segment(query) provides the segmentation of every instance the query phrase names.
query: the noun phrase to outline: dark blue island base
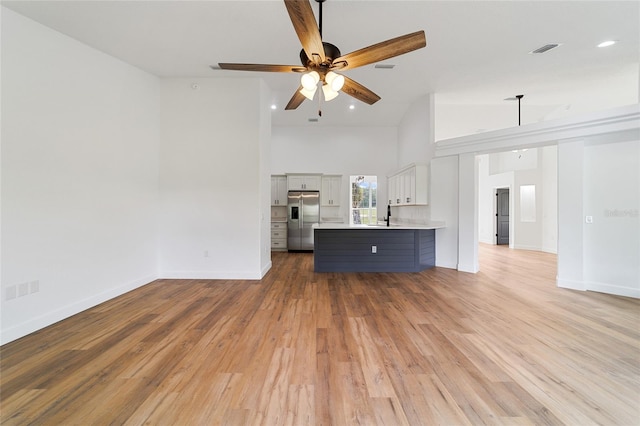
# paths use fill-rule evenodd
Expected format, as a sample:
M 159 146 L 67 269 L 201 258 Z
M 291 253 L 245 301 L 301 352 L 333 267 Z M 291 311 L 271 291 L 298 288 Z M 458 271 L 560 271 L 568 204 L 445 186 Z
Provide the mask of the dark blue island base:
M 314 272 L 418 272 L 435 266 L 435 229 L 401 229 L 374 228 L 314 229 Z

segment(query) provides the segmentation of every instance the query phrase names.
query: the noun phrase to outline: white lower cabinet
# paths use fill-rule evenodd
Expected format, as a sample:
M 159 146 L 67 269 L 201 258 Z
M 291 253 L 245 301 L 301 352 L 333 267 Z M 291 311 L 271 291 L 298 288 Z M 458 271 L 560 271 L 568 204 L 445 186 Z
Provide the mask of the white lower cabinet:
M 271 222 L 271 249 L 274 250 L 287 249 L 287 222 Z

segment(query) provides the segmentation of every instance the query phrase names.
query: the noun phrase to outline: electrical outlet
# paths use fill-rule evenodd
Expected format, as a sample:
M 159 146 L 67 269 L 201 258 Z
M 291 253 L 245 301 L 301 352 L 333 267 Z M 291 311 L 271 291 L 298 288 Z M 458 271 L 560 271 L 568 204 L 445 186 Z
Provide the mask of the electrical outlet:
M 376 254 L 377 252 L 377 247 L 376 245 L 372 245 L 371 248 L 371 252 L 372 254 Z
M 35 293 L 39 292 L 39 281 L 38 280 L 30 282 L 30 293 Z

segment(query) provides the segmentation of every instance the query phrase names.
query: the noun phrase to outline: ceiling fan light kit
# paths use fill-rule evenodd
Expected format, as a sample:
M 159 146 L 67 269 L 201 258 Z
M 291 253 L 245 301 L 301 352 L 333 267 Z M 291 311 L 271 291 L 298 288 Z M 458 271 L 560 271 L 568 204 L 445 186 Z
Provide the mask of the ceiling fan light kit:
M 384 41 L 344 55 L 340 51 L 336 46 L 322 40 L 322 3 L 326 0 L 316 0 L 319 4 L 319 25 L 317 23 L 309 0 L 284 0 L 287 11 L 297 35 L 302 45 L 300 59 L 303 66 L 232 63 L 219 63 L 219 68 L 225 70 L 269 72 L 289 72 L 304 73 L 300 79 L 301 85 L 290 100 L 284 110 L 294 110 L 306 99 L 313 100 L 319 82 L 322 82 L 322 89 L 325 101 L 329 101 L 335 98 L 341 90 L 345 93 L 361 101 L 371 105 L 380 100 L 379 96 L 364 86 L 345 76 L 336 72 L 355 68 L 378 62 L 422 48 L 426 46 L 425 31 L 419 31 Z
M 325 101 L 330 101 L 334 99 L 339 95 L 338 91 L 332 89 L 332 87 L 328 84 L 324 84 L 322 87 L 324 97 Z
M 303 96 L 310 100 L 314 100 L 313 99 L 317 90 L 317 86 L 315 86 L 311 89 L 309 89 L 302 87 L 299 91 Z
M 345 80 L 344 76 L 337 74 L 332 71 L 329 71 L 325 76 L 325 80 L 326 84 L 330 86 L 332 90 L 336 91 L 337 92 L 343 88 Z
M 314 90 L 317 86 L 318 81 L 319 83 L 320 78 L 319 74 L 315 70 L 310 72 L 302 75 L 301 79 L 301 83 L 304 89 L 309 90 Z

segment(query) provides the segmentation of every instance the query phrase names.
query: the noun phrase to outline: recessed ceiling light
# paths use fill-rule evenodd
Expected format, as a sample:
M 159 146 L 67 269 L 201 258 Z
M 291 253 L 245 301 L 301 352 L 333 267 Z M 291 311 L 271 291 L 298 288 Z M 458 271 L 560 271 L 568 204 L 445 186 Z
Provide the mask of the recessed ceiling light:
M 607 40 L 609 41 L 605 41 L 597 45 L 599 46 L 596 47 L 608 47 L 613 45 L 616 44 L 616 41 L 612 40 Z
M 355 108 L 355 107 L 352 103 L 349 107 L 350 110 L 354 110 Z
M 277 108 L 276 104 L 272 104 L 271 107 L 272 110 L 275 110 Z

